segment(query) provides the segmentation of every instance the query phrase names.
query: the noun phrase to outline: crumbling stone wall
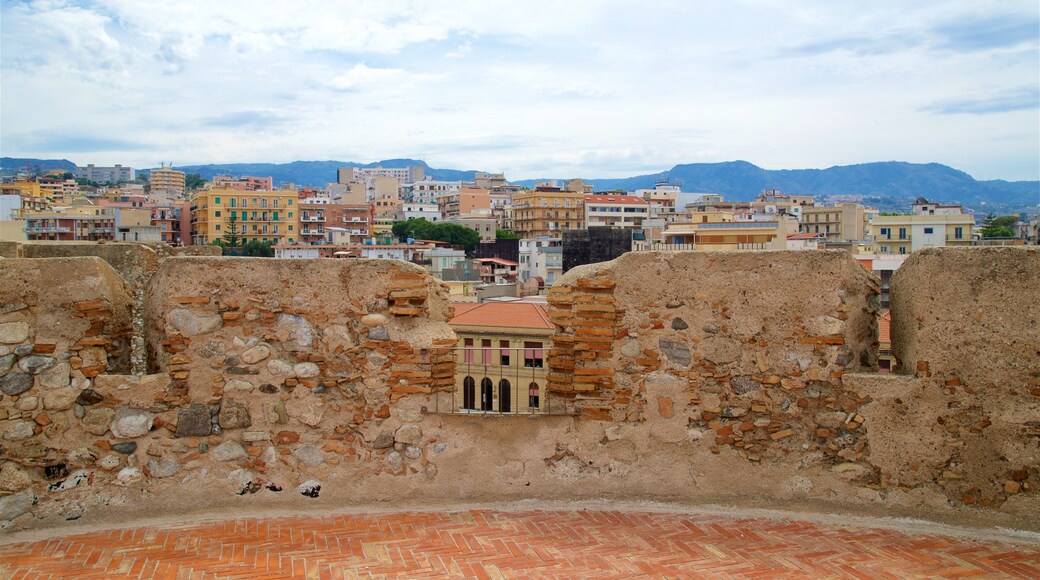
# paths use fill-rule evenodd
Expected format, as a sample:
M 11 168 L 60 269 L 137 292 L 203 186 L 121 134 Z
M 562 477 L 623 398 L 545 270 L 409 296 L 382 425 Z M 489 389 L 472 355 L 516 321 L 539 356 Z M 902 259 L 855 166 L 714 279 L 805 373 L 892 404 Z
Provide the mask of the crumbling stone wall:
M 16 259 L 0 259 L 0 367 L 0 458 L 0 492 L 21 492 L 12 497 L 0 497 L 5 504 L 31 505 L 36 496 L 28 484 L 28 472 L 44 481 L 48 464 L 65 462 L 70 449 L 53 443 L 80 436 L 79 425 L 88 420 L 79 404 L 93 397 L 92 380 L 105 373 L 128 373 L 130 366 L 130 296 L 124 280 L 105 262 L 97 258 Z
M 1034 248 L 931 248 L 912 255 L 892 278 L 893 351 L 901 363 L 902 376 L 855 376 L 854 388 L 876 400 L 867 413 L 874 464 L 880 468 L 881 482 L 888 489 L 924 489 L 936 491 L 952 504 L 1000 507 L 1009 502 L 1016 509 L 1040 514 L 1038 498 L 1040 455 L 1040 253 Z
M 568 272 L 550 292 L 550 317 L 559 326 L 548 361 L 552 406 L 572 413 L 552 416 L 449 415 L 454 370 L 447 290 L 416 266 L 397 261 L 171 258 L 161 261 L 145 295 L 144 321 L 153 374 L 133 376 L 118 368 L 80 380 L 52 412 L 44 384 L 0 401 L 0 504 L 0 528 L 52 525 L 67 519 L 131 518 L 228 507 L 248 509 L 402 501 L 433 502 L 589 498 L 722 502 L 921 517 L 974 524 L 1038 529 L 1039 355 L 1007 346 L 1035 342 L 1036 305 L 1007 294 L 956 292 L 930 286 L 937 277 L 972 282 L 998 260 L 1001 271 L 1019 272 L 1022 293 L 1036 293 L 1036 254 L 1023 250 L 949 262 L 946 253 L 929 251 L 909 260 L 896 286 L 894 320 L 914 320 L 896 334 L 913 346 L 897 345 L 907 369 L 929 360 L 921 375 L 875 375 L 877 283 L 849 254 L 831 252 L 693 253 L 635 254 Z M 1003 325 L 1005 342 L 953 343 L 960 356 L 947 356 L 933 327 L 970 334 L 984 329 L 958 322 L 957 312 L 980 312 Z M 32 275 L 92 289 L 78 259 L 75 268 Z M 44 421 L 69 425 L 49 433 L 26 398 L 43 398 Z M 0 265 L 28 272 L 51 260 L 3 260 Z M 33 345 L 40 325 L 66 325 L 59 319 L 25 319 Z M 972 360 L 999 358 L 1001 369 L 975 374 Z M 126 310 L 111 290 L 113 322 Z M 21 321 L 31 309 L 18 309 L 0 320 Z M 5 301 L 34 292 L 25 281 Z M 102 332 L 114 336 L 118 324 L 111 322 Z M 65 318 L 81 320 L 73 304 Z

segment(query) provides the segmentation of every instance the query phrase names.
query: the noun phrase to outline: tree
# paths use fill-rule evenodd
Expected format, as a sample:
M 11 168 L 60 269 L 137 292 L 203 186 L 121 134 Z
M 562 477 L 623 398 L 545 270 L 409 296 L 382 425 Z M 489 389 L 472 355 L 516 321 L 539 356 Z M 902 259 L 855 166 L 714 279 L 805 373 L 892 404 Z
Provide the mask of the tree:
M 272 242 L 262 242 L 254 239 L 246 243 L 243 247 L 243 256 L 252 257 L 274 257 L 274 252 Z
M 189 191 L 197 189 L 203 187 L 207 180 L 202 179 L 199 173 L 191 173 L 185 175 L 185 189 Z
M 236 212 L 230 211 L 224 223 L 224 232 L 222 236 L 223 241 L 227 247 L 234 248 L 239 245 L 240 239 L 237 226 L 238 220 Z
M 520 239 L 517 235 L 511 231 L 500 229 L 496 229 L 496 239 L 502 239 L 509 240 Z
M 392 227 L 392 232 L 402 242 L 406 242 L 408 238 L 443 241 L 455 245 L 462 246 L 468 254 L 472 254 L 476 246 L 480 241 L 480 234 L 472 229 L 454 223 L 446 222 L 432 223 L 422 218 L 411 218 L 405 221 L 395 223 Z
M 1015 237 L 1014 229 L 1017 225 L 1019 220 L 1017 216 L 1011 215 L 996 217 L 990 213 L 983 222 L 982 236 L 985 238 L 1011 238 Z

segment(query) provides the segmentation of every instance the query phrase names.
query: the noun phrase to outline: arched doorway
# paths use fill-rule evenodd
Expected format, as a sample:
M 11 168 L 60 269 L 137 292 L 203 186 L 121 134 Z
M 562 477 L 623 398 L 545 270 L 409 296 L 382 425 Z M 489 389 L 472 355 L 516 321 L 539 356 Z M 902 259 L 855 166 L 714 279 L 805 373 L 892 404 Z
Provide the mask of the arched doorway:
M 540 392 L 538 384 L 535 382 L 531 382 L 529 385 L 529 402 L 528 400 L 529 407 L 532 411 L 539 409 L 540 401 Z
M 499 411 L 505 413 L 511 411 L 511 386 L 508 380 L 502 379 L 499 383 Z
M 464 378 L 463 401 L 463 409 L 476 410 L 475 399 L 475 381 L 473 377 L 469 376 Z
M 481 381 L 481 410 L 486 411 L 492 411 L 493 409 L 494 386 L 492 380 L 486 377 Z

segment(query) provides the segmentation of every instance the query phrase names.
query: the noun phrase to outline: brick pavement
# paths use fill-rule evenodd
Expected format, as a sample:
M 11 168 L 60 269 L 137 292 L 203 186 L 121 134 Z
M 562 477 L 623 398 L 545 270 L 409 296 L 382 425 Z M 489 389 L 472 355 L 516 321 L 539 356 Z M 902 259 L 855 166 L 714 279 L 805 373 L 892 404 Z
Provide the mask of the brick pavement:
M 866 528 L 845 528 L 794 520 L 728 519 L 722 516 L 610 511 L 467 511 L 234 519 L 204 523 L 154 526 L 78 534 L 27 543 L 0 545 L 0 578 L 31 578 L 298 578 L 573 577 L 690 577 L 747 578 L 800 577 L 903 578 L 1015 577 L 1040 578 L 1040 547 Z

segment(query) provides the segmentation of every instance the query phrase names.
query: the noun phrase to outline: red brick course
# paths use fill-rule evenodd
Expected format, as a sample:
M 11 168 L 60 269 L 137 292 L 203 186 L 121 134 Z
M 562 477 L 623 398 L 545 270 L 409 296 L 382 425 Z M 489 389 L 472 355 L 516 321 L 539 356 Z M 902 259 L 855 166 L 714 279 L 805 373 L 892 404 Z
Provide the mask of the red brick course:
M 545 511 L 511 512 L 477 510 L 453 512 L 341 515 L 321 517 L 245 518 L 197 524 L 154 526 L 80 534 L 0 547 L 0 578 L 68 577 L 221 578 L 469 577 L 478 578 L 521 577 L 762 577 L 950 578 L 966 576 L 1040 578 L 1040 547 L 866 528 L 843 528 L 801 521 L 754 519 L 728 519 L 721 516 L 609 511 Z

